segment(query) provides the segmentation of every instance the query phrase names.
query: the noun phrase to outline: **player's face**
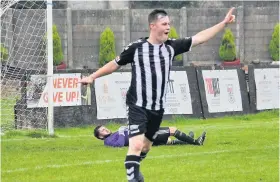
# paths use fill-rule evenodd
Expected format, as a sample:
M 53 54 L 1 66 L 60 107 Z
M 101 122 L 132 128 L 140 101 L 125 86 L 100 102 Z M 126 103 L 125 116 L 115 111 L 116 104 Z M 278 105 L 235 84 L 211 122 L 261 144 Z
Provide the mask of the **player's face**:
M 155 36 L 156 36 L 156 39 L 161 43 L 165 42 L 168 38 L 168 36 L 170 29 L 170 21 L 168 16 L 165 16 L 159 15 L 157 21 L 153 22 L 151 26 L 151 31 L 153 31 Z
M 103 137 L 106 136 L 112 133 L 111 132 L 108 128 L 104 127 L 106 126 L 102 126 L 98 129 L 99 133 L 99 137 L 101 138 L 105 138 Z

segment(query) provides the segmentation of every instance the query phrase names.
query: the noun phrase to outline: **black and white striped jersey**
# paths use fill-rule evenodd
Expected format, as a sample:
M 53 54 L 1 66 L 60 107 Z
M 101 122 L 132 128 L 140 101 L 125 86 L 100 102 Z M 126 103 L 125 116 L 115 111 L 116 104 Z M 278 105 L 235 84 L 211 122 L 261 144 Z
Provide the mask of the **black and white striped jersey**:
M 132 75 L 131 84 L 127 93 L 126 101 L 127 105 L 136 105 L 140 107 L 143 107 L 149 110 L 159 110 L 165 108 L 165 98 L 167 87 L 167 83 L 169 79 L 170 70 L 172 63 L 173 58 L 177 55 L 186 52 L 190 50 L 192 42 L 192 38 L 186 37 L 187 38 L 176 39 L 168 39 L 165 43 L 161 44 L 152 44 L 147 41 L 147 38 L 142 38 L 134 42 L 129 44 L 123 51 L 115 60 L 118 65 L 125 65 L 131 62 L 132 68 Z

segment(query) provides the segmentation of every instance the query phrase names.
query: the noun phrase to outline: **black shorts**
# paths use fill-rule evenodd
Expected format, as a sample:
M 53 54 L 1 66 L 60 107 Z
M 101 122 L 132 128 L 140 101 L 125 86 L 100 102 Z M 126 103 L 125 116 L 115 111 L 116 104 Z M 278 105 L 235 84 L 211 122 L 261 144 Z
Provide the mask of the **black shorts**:
M 128 123 L 129 133 L 129 137 L 132 137 L 137 135 L 144 134 L 149 140 L 153 142 L 155 138 L 155 133 L 159 130 L 160 124 L 161 124 L 164 111 L 163 109 L 156 111 L 148 110 L 144 108 L 138 106 L 132 105 L 130 105 L 128 111 Z
M 170 131 L 169 127 L 160 127 L 158 131 L 156 132 L 156 136 L 154 142 L 153 141 L 153 146 L 162 145 L 166 145 L 169 137 L 170 137 Z

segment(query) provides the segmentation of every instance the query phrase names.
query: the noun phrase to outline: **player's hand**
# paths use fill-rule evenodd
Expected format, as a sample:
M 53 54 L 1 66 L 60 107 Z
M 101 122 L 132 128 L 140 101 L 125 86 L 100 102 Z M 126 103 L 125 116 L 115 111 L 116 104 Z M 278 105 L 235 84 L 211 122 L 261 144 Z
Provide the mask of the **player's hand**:
M 90 84 L 92 84 L 94 80 L 92 76 L 86 76 L 88 77 L 83 77 L 82 79 L 77 82 L 80 83 L 81 83 L 85 85 Z
M 127 126 L 122 126 L 117 130 L 120 132 L 124 132 L 127 128 Z
M 235 8 L 231 8 L 227 14 L 224 20 L 224 23 L 229 24 L 235 22 L 235 15 L 232 14 Z
M 125 126 L 121 126 L 118 131 L 120 135 L 126 135 L 124 133 L 126 129 L 126 127 Z

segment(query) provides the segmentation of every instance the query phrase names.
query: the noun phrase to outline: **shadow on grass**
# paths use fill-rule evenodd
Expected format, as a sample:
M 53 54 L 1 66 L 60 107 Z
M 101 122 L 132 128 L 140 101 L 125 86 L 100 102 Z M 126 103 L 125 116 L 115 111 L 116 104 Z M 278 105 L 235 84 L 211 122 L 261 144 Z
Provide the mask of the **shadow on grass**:
M 25 137 L 36 138 L 58 138 L 58 136 L 56 135 L 50 135 L 45 131 L 35 131 L 19 130 L 11 130 L 13 131 L 8 131 L 5 133 L 5 137 L 8 138 L 14 138 L 18 136 L 22 137 L 27 136 Z
M 33 138 L 58 138 L 58 136 L 56 135 L 49 135 L 48 133 L 44 132 L 32 131 L 34 132 L 29 132 L 26 136 Z

